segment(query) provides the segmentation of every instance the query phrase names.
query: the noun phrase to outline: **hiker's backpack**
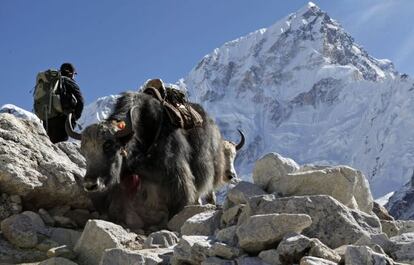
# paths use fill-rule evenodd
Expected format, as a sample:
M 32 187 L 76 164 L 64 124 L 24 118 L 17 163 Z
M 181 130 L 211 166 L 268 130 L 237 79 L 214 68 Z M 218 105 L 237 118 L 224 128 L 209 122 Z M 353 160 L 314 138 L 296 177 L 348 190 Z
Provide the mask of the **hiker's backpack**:
M 38 73 L 36 79 L 36 84 L 33 95 L 34 97 L 34 112 L 40 119 L 44 121 L 57 116 L 63 112 L 60 95 L 62 88 L 62 78 L 60 72 L 56 70 L 51 69 Z

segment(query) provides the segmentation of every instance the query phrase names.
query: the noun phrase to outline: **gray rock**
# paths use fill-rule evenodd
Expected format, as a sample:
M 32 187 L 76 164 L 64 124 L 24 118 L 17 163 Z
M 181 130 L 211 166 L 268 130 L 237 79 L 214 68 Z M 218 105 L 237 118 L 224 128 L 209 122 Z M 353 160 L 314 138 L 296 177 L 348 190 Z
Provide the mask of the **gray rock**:
M 20 214 L 22 214 L 27 216 L 30 218 L 31 222 L 38 232 L 39 231 L 45 231 L 46 229 L 45 223 L 43 221 L 39 214 L 36 213 L 31 211 L 25 211 Z
M 269 265 L 258 257 L 253 257 L 245 256 L 236 259 L 236 264 L 239 265 Z
M 105 250 L 99 265 L 129 264 L 138 264 L 148 265 L 165 264 L 169 264 L 169 260 L 172 253 L 172 249 L 149 249 L 133 251 L 125 249 L 114 248 Z
M 384 232 L 380 234 L 376 234 L 362 235 L 361 238 L 356 241 L 353 245 L 367 246 L 374 250 L 374 251 L 381 252 L 386 251 L 384 252 L 390 253 L 390 252 L 394 245 L 393 243 Z M 378 248 L 380 248 L 383 250 L 378 250 Z
M 229 201 L 236 205 L 239 204 L 245 204 L 250 197 L 255 196 L 267 194 L 264 190 L 257 185 L 254 184 L 250 182 L 242 181 L 241 181 L 232 189 L 227 193 L 227 197 Z
M 304 229 L 308 227 L 312 224 L 312 220 L 308 215 L 302 214 L 262 214 L 252 216 L 244 223 L 238 227 L 236 232 L 241 248 L 248 252 L 257 252 L 274 247 L 277 243 L 281 241 L 285 234 L 292 232 L 300 233 Z
M 381 231 L 381 226 L 379 220 L 376 216 L 371 216 L 357 210 L 353 210 L 346 207 L 338 201 L 331 197 L 326 195 L 312 196 L 299 196 L 282 198 L 278 198 L 272 195 L 254 197 L 250 199 L 246 208 L 250 215 L 275 213 L 308 214 L 312 219 L 312 225 L 303 231 L 303 234 L 311 238 L 317 238 L 332 249 L 344 245 L 351 244 L 358 240 L 363 234 L 379 234 Z
M 406 233 L 404 234 L 390 238 L 390 239 L 394 244 L 393 248 L 391 252 L 391 255 L 396 261 L 410 264 L 414 264 L 414 233 Z
M 135 234 L 126 232 L 121 226 L 108 222 L 100 220 L 90 220 L 86 225 L 84 230 L 74 249 L 78 255 L 78 259 L 81 264 L 95 265 L 99 264 L 102 255 L 106 249 L 117 248 L 124 248 L 130 241 L 134 241 L 136 236 Z
M 11 195 L 10 197 L 10 201 L 15 203 L 18 204 L 22 204 L 22 200 L 20 196 L 18 195 Z
M 59 246 L 60 244 L 50 239 L 45 239 L 37 245 L 36 244 L 36 249 L 40 250 L 41 251 L 47 252 L 49 249 L 54 248 Z
M 338 263 L 328 260 L 316 257 L 310 256 L 304 256 L 300 261 L 299 265 L 337 265 Z
M 65 153 L 72 162 L 82 168 L 86 168 L 86 159 L 81 155 L 80 148 L 80 143 L 78 142 L 72 142 L 66 141 L 64 142 L 60 142 L 56 144 L 57 147 Z
M 39 208 L 43 207 L 48 208 L 57 205 L 68 204 L 85 208 L 91 205 L 90 201 L 84 193 L 80 186 L 76 185 L 75 177 L 79 178 L 84 175 L 84 168 L 80 168 L 77 164 L 73 163 L 64 152 L 55 145 L 51 143 L 43 127 L 40 123 L 35 122 L 18 118 L 8 113 L 0 113 L 0 151 L 2 163 L 0 163 L 0 184 L 2 191 L 9 194 L 18 195 L 24 200 L 26 204 L 34 208 Z
M 27 215 L 20 214 L 4 219 L 1 223 L 1 230 L 6 239 L 13 244 L 18 247 L 25 248 L 32 248 L 36 246 L 38 242 L 38 237 L 36 227 L 33 223 L 31 219 Z
M 93 219 L 94 219 L 89 211 L 85 209 L 73 209 L 75 210 L 71 210 L 65 213 L 64 216 L 69 218 L 75 223 L 77 227 L 83 228 L 86 224 L 88 220 Z
M 382 231 L 390 237 L 396 236 L 400 234 L 399 231 L 400 230 L 398 226 L 395 221 L 385 220 L 381 219 L 383 220 L 380 220 L 382 228 Z
M 182 236 L 179 241 L 177 245 L 174 247 L 173 264 L 180 264 L 184 263 L 195 264 L 199 264 L 207 259 L 209 253 L 209 249 L 211 248 L 213 242 L 206 236 Z
M 10 264 L 23 263 L 41 261 L 47 259 L 46 252 L 35 249 L 25 249 L 17 247 L 13 245 L 3 237 L 0 232 L 0 264 Z
M 200 264 L 203 265 L 236 265 L 235 261 L 223 259 L 216 257 L 209 257 Z
M 397 220 L 395 222 L 399 230 L 399 234 L 409 233 L 414 232 L 414 220 Z
M 394 261 L 390 258 L 383 254 L 377 253 L 373 251 L 373 250 L 366 246 L 349 246 L 346 248 L 345 257 L 345 264 L 348 265 L 364 265 L 387 264 L 394 264 Z
M 52 208 L 48 211 L 51 216 L 63 216 L 70 211 L 71 208 L 70 205 L 58 205 Z
M 67 217 L 63 216 L 53 216 L 53 218 L 55 221 L 55 225 L 59 227 L 70 228 L 76 228 L 77 226 L 77 225 L 74 221 Z
M 237 230 L 237 226 L 235 225 L 233 226 L 231 226 L 218 231 L 216 231 L 215 238 L 219 241 L 227 244 L 231 246 L 236 246 L 238 241 L 237 240 L 236 232 Z
M 223 214 L 221 218 L 221 225 L 224 226 L 228 226 L 235 225 L 238 223 L 238 219 L 242 211 L 242 209 L 246 206 L 243 204 L 239 204 L 230 208 L 223 210 Z
M 224 243 L 219 242 L 215 242 L 212 246 L 209 253 L 210 256 L 215 256 L 220 257 L 226 259 L 232 259 L 236 258 L 240 256 L 245 253 L 239 248 L 235 247 L 233 247 Z
M 55 221 L 45 209 L 41 208 L 38 211 L 39 216 L 41 217 L 45 224 L 49 226 L 53 226 L 55 225 Z
M 20 213 L 22 209 L 21 203 L 22 202 L 18 203 L 12 200 L 13 196 L 8 196 L 7 194 L 3 193 L 1 194 L 0 192 L 0 221 L 1 221 L 6 218 L 11 216 L 11 215 Z M 20 198 L 19 196 L 15 196 L 15 197 Z
M 38 265 L 76 265 L 78 264 L 68 259 L 61 257 L 53 257 L 39 263 Z
M 155 232 L 154 232 L 149 235 L 148 236 L 144 243 L 144 247 L 147 248 L 167 248 L 176 245 L 179 239 L 175 233 L 167 230 L 163 230 Z
M 50 239 L 56 242 L 61 245 L 67 245 L 71 248 L 73 249 L 81 236 L 82 233 L 78 231 L 70 229 L 62 228 L 52 228 L 50 232 Z
M 302 235 L 298 234 L 287 236 L 281 241 L 277 248 L 277 252 L 279 256 L 280 261 L 284 264 L 288 264 L 299 263 L 302 257 L 307 256 L 312 256 L 329 260 L 338 263 L 341 259 L 341 257 L 317 239 L 313 238 L 312 239 Z
M 216 230 L 220 228 L 220 222 L 222 211 L 205 211 L 207 212 L 200 213 L 193 216 L 185 221 L 181 228 L 181 235 L 203 235 L 208 236 L 213 235 Z
M 214 210 L 216 210 L 216 206 L 209 204 L 205 205 L 190 205 L 185 207 L 182 211 L 177 214 L 169 221 L 167 226 L 169 230 L 174 231 L 180 232 L 182 226 L 186 220 L 195 215 L 204 212 Z
M 265 250 L 260 252 L 258 256 L 261 259 L 265 262 L 271 265 L 283 265 L 279 258 L 279 254 L 277 250 L 275 249 L 268 249 L 270 250 Z

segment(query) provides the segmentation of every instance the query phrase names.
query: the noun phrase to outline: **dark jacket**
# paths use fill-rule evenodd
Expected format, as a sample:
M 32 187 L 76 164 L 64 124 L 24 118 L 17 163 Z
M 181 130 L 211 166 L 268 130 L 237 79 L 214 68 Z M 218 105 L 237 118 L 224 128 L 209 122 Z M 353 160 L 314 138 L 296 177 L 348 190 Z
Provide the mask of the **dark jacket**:
M 67 140 L 68 136 L 65 129 L 65 123 L 67 118 L 67 114 L 74 113 L 72 123 L 72 125 L 75 125 L 75 121 L 79 119 L 82 113 L 84 105 L 84 101 L 82 96 L 80 90 L 79 86 L 70 78 L 62 76 L 62 85 L 60 93 L 61 98 L 61 102 L 64 113 L 55 117 L 49 119 L 45 122 L 43 124 L 52 143 L 62 142 Z
M 84 104 L 84 100 L 81 93 L 79 86 L 76 84 L 74 80 L 65 76 L 62 76 L 62 84 L 61 99 L 62 107 L 65 113 L 74 113 L 74 119 L 77 120 L 80 118 L 83 110 Z

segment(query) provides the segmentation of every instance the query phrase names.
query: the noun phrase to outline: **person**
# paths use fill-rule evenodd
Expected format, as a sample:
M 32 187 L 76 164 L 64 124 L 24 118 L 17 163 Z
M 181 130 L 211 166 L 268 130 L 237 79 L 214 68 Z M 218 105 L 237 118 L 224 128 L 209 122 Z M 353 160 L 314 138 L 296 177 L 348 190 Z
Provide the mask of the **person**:
M 44 122 L 43 125 L 46 130 L 49 137 L 52 143 L 62 142 L 68 140 L 68 136 L 65 129 L 65 124 L 67 117 L 69 113 L 73 113 L 72 125 L 75 125 L 76 121 L 80 118 L 83 110 L 84 104 L 84 100 L 82 96 L 81 91 L 79 87 L 76 83 L 74 79 L 77 74 L 75 67 L 70 63 L 63 63 L 60 68 L 60 72 L 62 77 L 62 90 L 60 91 L 61 103 L 63 112 L 57 116 L 49 119 L 47 119 L 47 123 Z

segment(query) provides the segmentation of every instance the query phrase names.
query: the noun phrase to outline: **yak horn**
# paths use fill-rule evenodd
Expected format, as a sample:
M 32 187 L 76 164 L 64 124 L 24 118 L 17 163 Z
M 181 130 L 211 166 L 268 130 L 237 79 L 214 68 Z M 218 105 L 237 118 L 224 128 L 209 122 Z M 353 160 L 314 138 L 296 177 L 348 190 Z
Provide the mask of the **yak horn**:
M 244 145 L 245 141 L 245 137 L 241 130 L 238 129 L 239 132 L 241 136 L 241 140 L 240 141 L 236 146 L 236 150 L 240 150 Z
M 77 140 L 81 140 L 82 136 L 82 134 L 75 132 L 72 126 L 72 113 L 69 113 L 69 114 L 66 121 L 65 126 L 66 133 L 72 138 Z

